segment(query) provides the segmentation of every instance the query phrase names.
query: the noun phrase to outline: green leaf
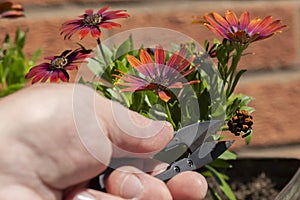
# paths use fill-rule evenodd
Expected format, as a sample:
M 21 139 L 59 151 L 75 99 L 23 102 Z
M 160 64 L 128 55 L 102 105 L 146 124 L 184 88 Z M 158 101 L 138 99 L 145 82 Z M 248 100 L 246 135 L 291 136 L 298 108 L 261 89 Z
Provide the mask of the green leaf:
M 81 78 L 78 80 L 79 85 L 80 84 L 86 85 L 87 82 L 85 81 L 83 77 L 79 77 Z
M 213 40 L 213 44 L 220 44 L 221 43 L 218 39 L 214 38 Z
M 246 134 L 245 141 L 246 145 L 250 145 L 249 144 L 252 138 L 253 133 L 252 135 L 253 131 L 251 130 L 247 133 L 242 133 L 242 136 L 245 136 Z
M 10 43 L 11 41 L 9 34 L 6 34 L 4 39 L 3 43 Z
M 202 171 L 201 174 L 206 177 L 210 177 L 214 175 L 208 170 L 204 170 L 206 171 Z
M 206 49 L 209 44 L 209 41 L 207 40 L 205 40 L 203 45 L 204 51 Z
M 220 188 L 224 193 L 230 200 L 236 200 L 236 198 L 233 192 L 230 187 L 226 182 L 224 178 L 224 175 L 220 173 L 215 169 L 212 167 L 208 165 L 204 166 L 211 172 L 220 184 Z
M 106 46 L 102 44 L 103 52 L 104 50 L 105 57 L 107 60 L 107 61 L 109 64 L 113 62 L 112 58 L 113 56 L 113 52 Z M 96 58 L 99 62 L 99 63 L 104 65 L 105 67 L 105 62 L 102 54 L 100 50 L 99 51 L 99 47 L 97 47 L 97 52 L 96 50 L 97 54 Z
M 127 67 L 125 63 L 124 65 L 124 62 L 120 60 L 116 60 L 115 62 L 117 70 L 121 71 L 125 73 L 128 71 L 128 67 Z
M 37 60 L 40 56 L 42 52 L 42 48 L 39 48 L 38 50 L 34 52 L 29 62 L 30 62 L 30 65 L 35 65 L 35 64 Z
M 21 30 L 21 28 L 18 28 L 16 32 L 15 41 L 15 42 L 17 49 L 23 49 L 24 45 L 25 45 L 26 37 L 26 33 Z
M 134 111 L 140 112 L 142 110 L 144 102 L 145 97 L 145 93 L 143 91 L 139 91 L 137 92 L 133 92 L 132 95 L 132 102 L 130 106 L 130 109 Z
M 127 54 L 133 50 L 133 42 L 132 35 L 130 35 L 128 39 L 123 42 L 118 48 L 116 52 L 116 54 L 114 58 L 114 60 L 122 60 L 126 55 Z
M 90 58 L 86 60 L 88 60 L 88 68 L 91 70 L 93 74 L 97 76 L 101 76 L 104 72 L 104 65 L 105 67 L 104 63 L 99 62 L 97 59 Z
M 20 83 L 21 84 L 16 84 L 10 85 L 7 89 L 3 90 L 0 91 L 0 97 L 3 97 L 13 93 L 24 87 L 24 84 Z
M 208 190 L 209 188 L 210 193 L 212 196 L 213 200 L 222 200 L 222 199 L 219 195 L 213 188 L 209 187 Z
M 15 40 L 11 42 L 9 35 L 6 35 L 4 42 L 0 48 L 0 51 L 3 55 L 0 59 L 0 73 L 1 85 L 3 86 L 1 94 L 3 96 L 7 95 L 23 87 L 26 81 L 25 79 L 25 75 L 28 71 L 30 67 L 34 65 L 36 60 L 39 56 L 42 50 L 38 50 L 33 56 L 31 60 L 27 59 L 23 50 L 24 45 L 25 47 L 26 37 L 26 33 L 21 30 L 21 28 L 18 28 L 15 35 Z M 1 51 L 5 49 L 5 52 L 1 52 Z
M 227 52 L 225 47 L 224 46 L 220 44 L 220 45 L 217 46 L 216 51 L 216 55 L 219 62 L 222 66 L 227 66 L 228 64 L 229 57 L 228 52 Z
M 254 112 L 256 110 L 254 108 L 246 106 L 242 106 L 241 105 L 240 110 L 244 110 L 248 112 L 250 114 Z
M 219 159 L 228 160 L 235 160 L 237 157 L 238 156 L 234 153 L 228 150 L 226 150 L 220 157 L 219 155 Z
M 245 69 L 241 70 L 236 74 L 236 75 L 229 91 L 229 92 L 227 96 L 229 96 L 233 93 L 238 82 L 241 77 L 247 70 Z
M 227 161 L 219 158 L 213 161 L 214 162 L 209 163 L 210 166 L 218 168 L 226 169 L 232 167 Z
M 234 115 L 237 110 L 245 110 L 249 112 L 250 114 L 255 111 L 255 109 L 251 107 L 247 106 L 247 105 L 253 98 L 249 96 L 242 94 L 240 94 L 236 95 L 234 94 L 229 97 L 227 102 L 226 105 L 227 106 L 226 111 L 226 120 L 228 120 Z

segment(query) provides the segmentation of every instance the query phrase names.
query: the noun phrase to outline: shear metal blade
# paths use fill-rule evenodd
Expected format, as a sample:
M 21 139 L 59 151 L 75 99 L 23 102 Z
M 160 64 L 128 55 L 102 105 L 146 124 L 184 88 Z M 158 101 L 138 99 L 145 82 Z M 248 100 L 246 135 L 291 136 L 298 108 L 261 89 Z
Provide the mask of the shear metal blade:
M 181 159 L 171 164 L 167 170 L 157 175 L 156 177 L 164 181 L 166 181 L 170 179 L 179 173 L 186 171 L 192 171 L 196 170 L 213 161 L 219 157 L 222 154 L 232 145 L 234 141 L 222 141 L 220 142 L 206 142 L 203 148 L 199 148 L 189 156 L 186 158 Z M 201 151 L 205 150 L 207 154 L 205 154 Z
M 212 120 L 210 121 L 200 122 L 192 124 L 188 126 L 184 127 L 176 132 L 173 139 L 171 141 L 163 150 L 164 151 L 168 151 L 172 149 L 177 147 L 178 145 L 183 144 L 185 145 L 192 151 L 198 148 L 208 137 L 217 132 L 219 128 L 225 123 L 221 120 Z

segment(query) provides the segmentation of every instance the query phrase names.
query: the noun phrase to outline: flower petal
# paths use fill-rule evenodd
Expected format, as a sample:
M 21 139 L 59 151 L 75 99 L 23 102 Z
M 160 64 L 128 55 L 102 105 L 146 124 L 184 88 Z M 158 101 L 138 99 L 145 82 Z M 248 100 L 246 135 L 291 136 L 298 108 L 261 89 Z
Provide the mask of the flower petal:
M 85 14 L 90 15 L 92 15 L 94 13 L 93 9 L 87 9 L 86 11 L 85 9 Z
M 42 71 L 37 74 L 35 76 L 32 80 L 32 84 L 34 84 L 42 79 L 46 74 L 46 72 Z
M 271 19 L 273 19 L 272 16 L 269 16 L 265 18 L 251 31 L 253 34 L 257 32 L 260 32 L 265 28 L 271 24 L 273 20 Z
M 228 30 L 215 21 L 210 15 L 206 15 L 205 17 L 204 15 L 204 19 L 208 22 L 203 24 L 210 29 L 212 28 L 215 29 L 215 32 L 224 37 L 229 30 Z
M 128 61 L 131 65 L 132 66 L 135 68 L 142 65 L 144 64 L 142 63 L 137 59 L 133 56 L 131 55 L 127 55 L 126 57 Z
M 59 79 L 58 74 L 58 70 L 57 70 L 53 71 L 53 72 L 50 77 L 50 81 L 51 83 L 54 82 L 58 82 Z
M 59 79 L 63 81 L 64 82 L 68 82 L 69 80 L 69 75 L 66 71 L 62 70 L 60 70 L 59 69 L 58 74 Z
M 159 65 L 163 65 L 165 61 L 165 52 L 164 50 L 161 46 L 157 46 L 155 49 L 154 55 L 156 64 Z
M 158 94 L 160 98 L 161 99 L 165 102 L 167 102 L 171 99 L 170 95 L 168 95 L 165 91 L 161 90 L 162 91 L 158 91 Z
M 176 71 L 177 72 L 181 66 L 182 62 L 184 62 L 184 60 L 186 60 L 187 48 L 184 47 L 180 49 L 179 52 L 176 53 L 176 52 L 173 54 L 167 63 L 167 66 L 172 67 L 170 68 L 172 72 L 175 72 L 171 69 L 175 69 Z
M 182 88 L 183 87 L 183 83 L 181 82 L 175 82 L 171 85 L 167 87 L 170 88 Z
M 153 63 L 153 61 L 151 57 L 147 51 L 143 49 L 140 51 L 140 58 L 142 63 L 145 64 Z
M 147 67 L 148 66 L 144 64 L 137 59 L 133 56 L 131 55 L 127 55 L 126 57 L 128 61 L 131 65 L 132 66 L 141 73 L 147 77 L 151 77 L 153 75 L 148 71 Z
M 47 71 L 49 72 L 45 73 L 43 79 L 40 81 L 43 83 L 47 81 L 52 73 L 52 71 Z
M 230 25 L 229 24 L 222 16 L 215 12 L 212 13 L 212 14 L 216 21 L 222 26 L 227 29 L 230 29 Z
M 98 11 L 97 13 L 101 15 L 102 14 L 104 14 L 102 13 L 109 9 L 109 6 L 105 6 L 107 7 L 104 7 L 99 10 Z
M 91 28 L 91 33 L 92 37 L 96 39 L 99 38 L 100 38 L 101 34 L 101 32 L 98 28 L 94 27 Z
M 282 30 L 288 26 L 284 25 L 281 26 L 281 21 L 279 20 L 277 20 L 273 22 L 259 33 L 263 36 L 268 35 L 273 33 L 278 32 Z
M 66 66 L 63 68 L 66 70 L 77 70 L 78 68 L 78 66 L 76 65 L 71 64 Z
M 90 31 L 90 29 L 88 28 L 84 28 L 80 30 L 79 33 L 79 39 L 82 40 L 85 36 L 86 38 L 86 36 Z
M 227 10 L 225 14 L 225 17 L 227 21 L 228 21 L 232 28 L 233 27 L 237 29 L 238 27 L 238 19 L 235 13 L 229 10 Z
M 228 39 L 228 34 L 226 34 L 226 33 L 219 30 L 215 28 L 209 24 L 205 23 L 204 26 L 211 30 L 213 33 L 220 36 Z
M 250 22 L 250 15 L 249 13 L 245 11 L 245 12 L 242 13 L 240 17 L 240 22 L 239 26 L 240 30 L 245 30 L 248 26 Z

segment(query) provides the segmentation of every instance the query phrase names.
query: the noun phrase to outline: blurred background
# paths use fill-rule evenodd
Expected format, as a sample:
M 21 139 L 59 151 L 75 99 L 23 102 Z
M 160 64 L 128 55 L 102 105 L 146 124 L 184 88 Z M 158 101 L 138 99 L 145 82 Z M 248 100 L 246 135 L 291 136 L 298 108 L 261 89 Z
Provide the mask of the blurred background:
M 99 0 L 45 0 L 41 1 L 29 0 L 17 0 L 11 2 L 23 4 L 26 17 L 14 19 L 1 19 L 0 28 L 0 41 L 4 40 L 5 32 L 13 36 L 18 26 L 28 33 L 25 49 L 26 56 L 31 56 L 38 48 L 42 47 L 42 54 L 39 58 L 38 63 L 46 56 L 58 55 L 66 49 L 76 47 L 77 39 L 75 35 L 70 41 L 64 41 L 60 34 L 59 29 L 64 21 L 75 18 L 83 13 L 85 9 L 92 8 L 96 10 L 108 5 L 115 9 L 125 9 L 132 15 L 128 20 L 121 19 L 122 28 L 117 28 L 112 31 L 103 31 L 103 39 L 119 32 L 134 28 L 151 27 L 161 27 L 178 31 L 191 37 L 202 45 L 205 39 L 213 40 L 216 36 L 201 24 L 192 24 L 193 15 L 201 16 L 209 12 L 215 11 L 223 15 L 227 9 L 234 11 L 239 15 L 244 11 L 249 11 L 252 18 L 258 17 L 263 18 L 271 14 L 274 19 L 281 19 L 288 27 L 283 32 L 263 41 L 251 44 L 247 52 L 256 54 L 244 56 L 239 66 L 249 70 L 243 77 L 236 91 L 255 97 L 251 104 L 256 110 L 254 114 L 253 138 L 249 146 L 245 146 L 242 139 L 238 139 L 233 148 L 239 157 L 277 157 L 300 158 L 300 135 L 299 131 L 300 109 L 300 61 L 299 56 L 300 38 L 300 0 L 267 0 L 263 1 L 253 0 L 233 1 L 177 0 L 113 0 L 109 1 Z M 88 36 L 82 42 L 86 47 L 95 48 L 95 41 Z

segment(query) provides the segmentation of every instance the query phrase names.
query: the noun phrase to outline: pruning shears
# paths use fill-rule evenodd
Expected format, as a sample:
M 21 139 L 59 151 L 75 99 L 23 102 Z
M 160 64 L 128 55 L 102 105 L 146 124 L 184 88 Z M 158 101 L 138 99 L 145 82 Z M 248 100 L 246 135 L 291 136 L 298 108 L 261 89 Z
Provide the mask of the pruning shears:
M 160 180 L 167 181 L 176 175 L 182 172 L 187 171 L 194 171 L 199 169 L 218 158 L 222 154 L 233 144 L 234 140 L 224 141 L 215 141 L 213 136 L 220 128 L 223 124 L 223 120 L 210 120 L 212 121 L 199 122 L 186 126 L 182 128 L 175 132 L 173 138 L 168 145 L 153 158 L 160 161 L 170 163 L 169 167 L 164 171 L 155 176 Z M 110 173 L 120 165 L 120 161 L 118 166 L 112 164 L 106 171 L 99 175 L 98 182 L 100 186 L 100 190 L 105 190 L 104 177 Z

